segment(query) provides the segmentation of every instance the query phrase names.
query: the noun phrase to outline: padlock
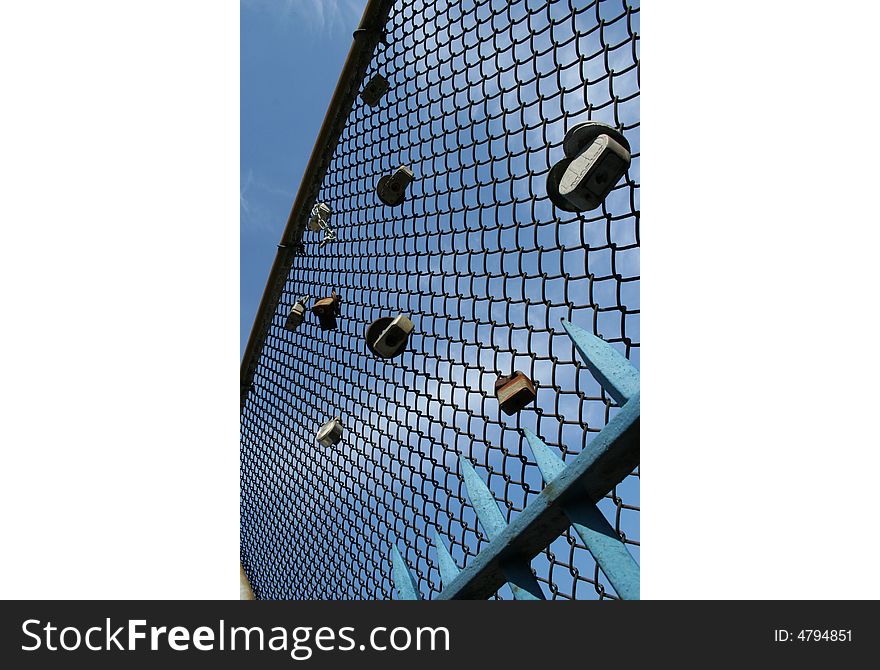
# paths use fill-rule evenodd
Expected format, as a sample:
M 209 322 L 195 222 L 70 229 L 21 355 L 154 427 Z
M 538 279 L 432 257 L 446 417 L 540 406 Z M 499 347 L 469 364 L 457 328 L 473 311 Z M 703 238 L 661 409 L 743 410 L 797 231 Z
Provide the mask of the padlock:
M 318 317 L 321 330 L 335 330 L 337 326 L 336 322 L 336 318 L 339 314 L 340 310 L 341 297 L 333 289 L 331 296 L 320 299 L 313 305 L 312 312 Z
M 389 88 L 389 81 L 380 74 L 376 74 L 365 87 L 360 96 L 366 104 L 372 107 L 376 106 L 384 94 Z
M 292 307 L 285 324 L 285 330 L 294 331 L 303 323 L 305 312 L 305 304 L 310 297 L 306 296 L 299 299 Z
M 343 427 L 339 415 L 332 419 L 321 426 L 316 435 L 316 439 L 318 443 L 325 447 L 330 447 L 339 443 L 342 438 Z
M 598 208 L 616 184 L 625 174 L 631 162 L 630 145 L 621 132 L 605 124 L 597 122 L 586 122 L 575 126 L 568 131 L 563 142 L 565 157 L 553 166 L 547 176 L 547 195 L 557 208 L 570 212 L 584 212 Z
M 308 229 L 313 232 L 316 232 L 328 229 L 330 217 L 332 212 L 331 208 L 324 202 L 318 203 L 312 208 L 308 222 Z
M 373 322 L 367 329 L 366 334 L 367 347 L 374 354 L 382 358 L 390 359 L 402 354 L 406 348 L 408 339 L 414 328 L 413 322 L 406 315 L 399 315 L 395 317 L 381 317 Z
M 508 376 L 502 376 L 495 382 L 495 391 L 501 409 L 505 414 L 510 415 L 517 413 L 537 398 L 535 388 L 530 379 L 520 372 L 515 372 Z
M 401 166 L 392 174 L 381 177 L 377 185 L 377 194 L 380 200 L 385 204 L 391 206 L 395 206 L 401 204 L 405 197 L 407 187 L 414 181 L 414 174 L 408 166 Z

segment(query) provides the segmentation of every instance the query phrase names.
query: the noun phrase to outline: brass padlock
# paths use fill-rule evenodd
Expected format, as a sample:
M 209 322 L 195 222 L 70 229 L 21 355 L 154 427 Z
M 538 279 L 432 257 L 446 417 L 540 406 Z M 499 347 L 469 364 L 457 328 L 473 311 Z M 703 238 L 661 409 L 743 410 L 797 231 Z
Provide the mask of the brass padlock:
M 331 296 L 320 299 L 313 305 L 312 312 L 319 318 L 319 325 L 322 330 L 335 330 L 337 326 L 336 319 L 340 312 L 341 297 L 333 289 Z
M 321 426 L 316 435 L 316 439 L 318 443 L 325 447 L 330 447 L 339 443 L 342 438 L 343 427 L 339 415 L 332 419 Z
M 501 409 L 505 414 L 510 415 L 517 413 L 536 399 L 536 390 L 530 379 L 520 372 L 515 372 L 508 376 L 502 376 L 495 382 L 495 391 Z
M 586 122 L 575 126 L 568 131 L 563 142 L 565 157 L 552 167 L 547 177 L 547 195 L 557 208 L 570 212 L 585 212 L 599 207 L 619 180 L 624 176 L 631 162 L 630 145 L 621 132 L 608 125 L 597 122 Z
M 305 304 L 310 297 L 306 296 L 299 299 L 292 307 L 284 327 L 290 331 L 294 331 L 303 323 L 305 312 Z
M 400 204 L 404 201 L 407 187 L 414 181 L 414 174 L 408 166 L 401 166 L 392 174 L 381 177 L 377 185 L 377 194 L 380 200 L 385 204 L 391 206 L 395 206 Z
M 368 349 L 374 354 L 382 358 L 390 359 L 402 354 L 406 348 L 409 336 L 414 330 L 414 323 L 406 315 L 399 315 L 395 317 L 381 317 L 377 319 L 366 329 L 366 340 Z
M 366 104 L 372 107 L 376 106 L 384 94 L 389 88 L 389 81 L 380 74 L 376 74 L 365 87 L 360 96 Z

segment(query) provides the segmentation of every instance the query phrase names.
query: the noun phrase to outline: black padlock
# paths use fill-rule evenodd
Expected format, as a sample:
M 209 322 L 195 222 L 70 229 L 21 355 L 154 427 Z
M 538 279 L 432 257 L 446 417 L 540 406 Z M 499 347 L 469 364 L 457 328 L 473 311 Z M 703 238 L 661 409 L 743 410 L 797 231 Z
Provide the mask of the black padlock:
M 405 350 L 410 335 L 414 329 L 414 323 L 405 315 L 399 315 L 395 317 L 381 317 L 373 322 L 367 329 L 366 334 L 367 347 L 372 353 L 382 358 L 390 359 L 402 354 Z
M 335 330 L 337 327 L 336 318 L 340 312 L 341 297 L 333 290 L 330 296 L 317 300 L 311 311 L 319 318 L 319 325 L 322 330 Z
M 563 144 L 565 157 L 552 167 L 548 174 L 546 185 L 548 197 L 560 209 L 571 212 L 583 212 L 598 208 L 616 184 L 625 174 L 631 162 L 630 145 L 621 132 L 608 125 L 592 121 L 576 125 L 567 132 Z
M 389 81 L 380 74 L 376 74 L 365 87 L 360 96 L 366 104 L 372 107 L 376 106 L 379 102 L 381 98 L 390 87 Z
M 407 187 L 414 181 L 414 174 L 408 166 L 401 166 L 392 174 L 381 177 L 377 185 L 377 194 L 380 200 L 385 204 L 391 206 L 395 206 L 400 204 L 404 201 Z
M 521 372 L 515 372 L 508 376 L 502 376 L 495 382 L 495 392 L 501 409 L 505 414 L 510 415 L 520 411 L 536 399 L 536 391 L 532 381 Z

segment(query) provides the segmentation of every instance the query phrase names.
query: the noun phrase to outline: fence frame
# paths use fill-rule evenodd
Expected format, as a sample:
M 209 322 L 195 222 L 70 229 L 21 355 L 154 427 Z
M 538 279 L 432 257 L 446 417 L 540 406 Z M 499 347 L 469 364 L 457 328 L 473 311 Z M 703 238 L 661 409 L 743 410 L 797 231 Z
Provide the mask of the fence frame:
M 545 481 L 545 488 L 509 525 L 501 519 L 492 494 L 466 460 L 460 461 L 471 502 L 491 541 L 465 568 L 458 568 L 439 536 L 434 537 L 444 587 L 438 599 L 486 599 L 508 582 L 516 599 L 542 599 L 544 595 L 528 563 L 569 527 L 573 526 L 623 599 L 639 599 L 639 567 L 595 504 L 639 465 L 640 400 L 638 371 L 610 345 L 572 324 L 562 322 L 581 356 L 599 383 L 620 406 L 620 411 L 569 465 L 552 455 L 539 437 L 527 429 L 522 431 L 536 458 Z M 368 0 L 305 170 L 276 253 L 241 362 L 240 375 L 241 407 L 245 405 L 278 303 L 296 255 L 302 250 L 302 237 L 310 214 L 378 43 L 384 42 L 385 28 L 394 0 Z M 421 599 L 418 587 L 396 543 L 390 543 L 391 578 L 401 599 Z

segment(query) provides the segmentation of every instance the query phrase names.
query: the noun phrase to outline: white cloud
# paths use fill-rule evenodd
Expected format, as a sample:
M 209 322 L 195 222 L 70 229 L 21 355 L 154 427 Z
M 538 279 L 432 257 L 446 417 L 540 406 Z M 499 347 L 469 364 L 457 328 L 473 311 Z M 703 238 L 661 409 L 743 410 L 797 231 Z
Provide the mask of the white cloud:
M 291 190 L 276 187 L 255 176 L 252 168 L 248 168 L 244 181 L 240 186 L 240 196 L 241 222 L 242 226 L 263 231 L 279 231 L 286 221 L 286 212 L 294 195 Z
M 241 0 L 242 7 L 252 11 L 262 11 L 278 17 L 280 25 L 289 26 L 297 22 L 314 34 L 326 35 L 350 33 L 357 27 L 364 5 L 363 0 Z

